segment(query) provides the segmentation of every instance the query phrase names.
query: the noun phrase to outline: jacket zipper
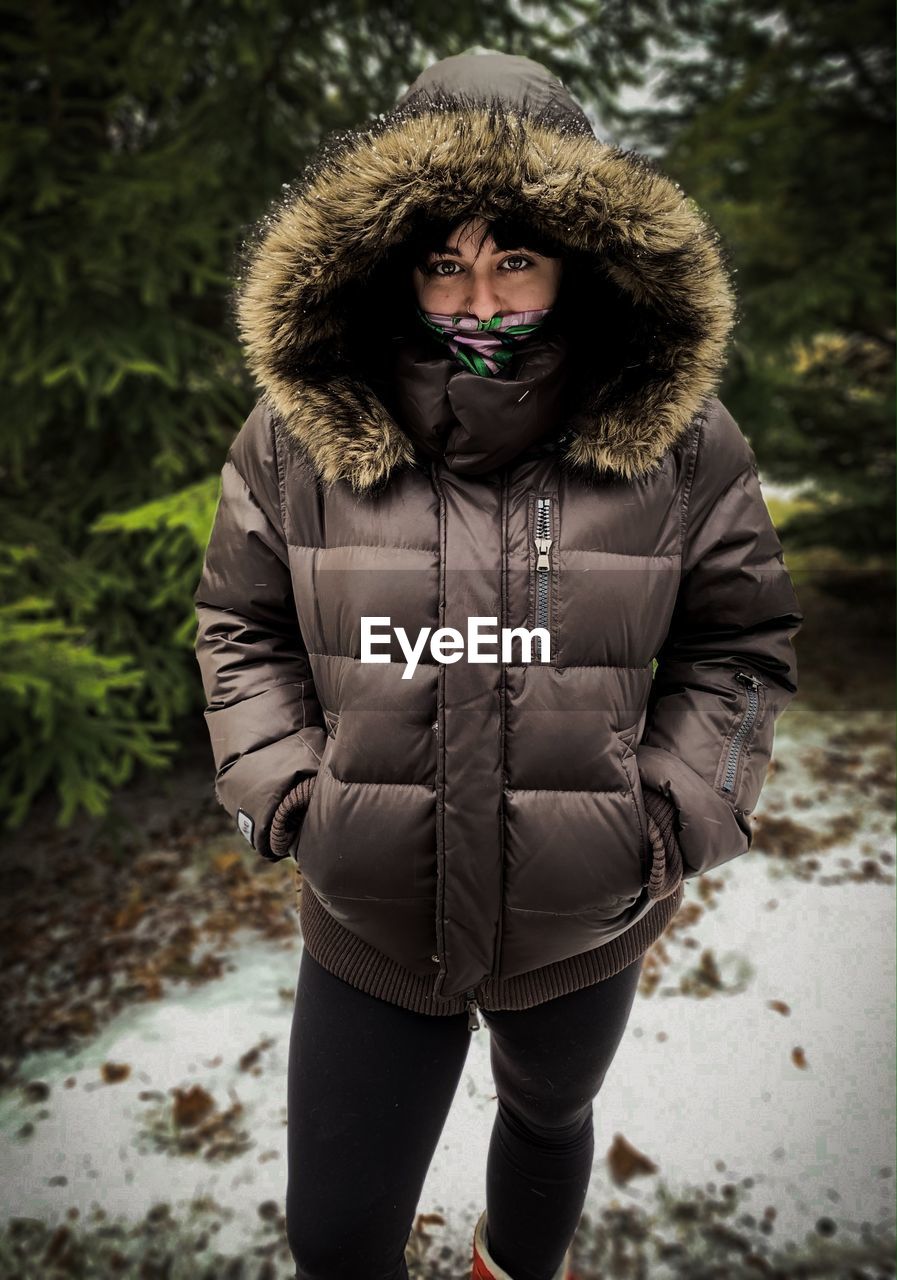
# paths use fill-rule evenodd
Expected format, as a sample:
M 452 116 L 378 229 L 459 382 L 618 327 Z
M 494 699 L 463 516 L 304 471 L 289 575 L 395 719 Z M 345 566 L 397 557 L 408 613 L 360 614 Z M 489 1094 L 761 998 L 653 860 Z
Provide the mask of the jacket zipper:
M 474 989 L 469 989 L 465 993 L 468 1015 L 468 1031 L 472 1032 L 476 1030 L 480 1029 L 480 1023 L 477 1017 L 477 1006 Z
M 552 544 L 552 527 L 551 514 L 552 500 L 550 496 L 540 496 L 536 498 L 534 540 L 537 555 L 536 564 L 536 615 L 535 626 L 548 629 L 549 624 L 549 613 L 551 568 L 550 551 Z
M 721 790 L 728 793 L 733 790 L 741 750 L 750 733 L 755 722 L 759 706 L 759 689 L 763 684 L 754 674 L 737 671 L 734 677 L 747 686 L 748 705 L 741 722 L 730 744 Z
M 499 915 L 491 978 L 498 978 L 503 942 L 504 906 L 505 894 L 507 830 L 506 795 L 509 779 L 507 770 L 506 747 L 507 689 L 506 666 L 502 664 L 500 675 L 499 700 L 500 726 L 500 762 L 502 777 L 502 798 L 500 818 L 501 880 Z M 501 533 L 500 609 L 501 615 L 500 625 L 504 628 L 507 624 L 507 543 L 509 476 L 508 467 L 503 467 L 501 473 L 500 499 L 501 503 L 500 529 Z
M 440 721 L 440 694 L 443 688 L 444 664 L 437 669 L 436 710 L 436 789 L 437 817 L 436 821 L 437 883 L 436 926 L 437 954 L 442 957 L 445 953 L 445 930 L 444 915 L 445 883 L 445 857 L 443 820 L 439 813 L 440 799 L 444 799 L 445 770 L 444 753 L 444 729 Z M 440 621 L 444 623 L 445 562 L 442 552 L 445 524 L 445 500 L 436 462 L 432 461 L 429 466 L 439 510 L 439 597 Z

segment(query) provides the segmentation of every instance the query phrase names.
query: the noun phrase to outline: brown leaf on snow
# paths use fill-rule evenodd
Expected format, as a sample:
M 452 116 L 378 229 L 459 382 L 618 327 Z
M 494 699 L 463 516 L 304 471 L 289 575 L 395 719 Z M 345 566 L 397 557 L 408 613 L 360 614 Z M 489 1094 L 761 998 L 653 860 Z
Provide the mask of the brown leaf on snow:
M 764 812 L 756 814 L 753 820 L 753 840 L 752 849 L 790 859 L 798 858 L 815 851 L 820 847 L 820 835 L 814 822 L 802 823 L 787 815 L 779 816 L 774 814 L 767 808 Z
M 444 1226 L 446 1221 L 443 1215 L 437 1212 L 431 1212 L 429 1213 L 421 1212 L 416 1215 L 415 1224 L 417 1229 L 421 1229 L 422 1227 L 435 1225 Z
M 59 1224 L 54 1230 L 47 1245 L 42 1261 L 46 1263 L 66 1263 L 72 1261 L 71 1250 L 74 1243 L 71 1230 L 65 1224 Z
M 445 1220 L 442 1214 L 435 1212 L 431 1213 L 419 1212 L 416 1216 L 409 1238 L 405 1253 L 406 1262 L 413 1265 L 409 1267 L 409 1274 L 423 1274 L 419 1265 L 425 1262 L 435 1241 L 435 1236 L 433 1232 L 427 1230 L 428 1227 L 437 1228 L 445 1226 Z
M 793 1049 L 791 1054 L 791 1058 L 795 1065 L 802 1069 L 806 1069 L 808 1065 L 804 1049 L 798 1046 Z
M 645 1155 L 632 1146 L 621 1134 L 616 1133 L 607 1154 L 607 1161 L 611 1177 L 616 1184 L 623 1185 L 636 1175 L 656 1173 L 659 1167 Z
M 158 1150 L 181 1156 L 201 1156 L 209 1161 L 229 1160 L 249 1150 L 253 1141 L 247 1129 L 243 1128 L 244 1107 L 230 1089 L 231 1105 L 221 1111 L 208 1092 L 198 1084 L 186 1090 L 175 1089 L 171 1091 L 175 1096 L 173 1107 L 151 1107 L 144 1117 L 138 1140 L 139 1148 L 149 1141 Z
M 774 999 L 767 1002 L 769 1008 L 786 1016 L 789 1016 L 791 1011 L 789 1006 L 786 1002 L 776 999 Z
M 174 1092 L 175 1098 L 173 1110 L 176 1125 L 181 1128 L 194 1126 L 206 1117 L 215 1107 L 214 1101 L 210 1094 L 200 1085 L 194 1085 L 185 1090 L 175 1087 Z
M 255 1046 L 242 1055 L 237 1063 L 241 1071 L 247 1071 L 256 1066 L 261 1055 L 264 1050 L 271 1047 L 275 1042 L 273 1038 L 269 1037 L 265 1037 Z
M 33 1103 L 44 1101 L 50 1096 L 50 1086 L 46 1082 L 38 1080 L 33 1080 L 25 1083 L 22 1087 L 22 1092 L 26 1102 Z
M 116 1083 L 128 1078 L 131 1072 L 131 1064 L 107 1062 L 101 1063 L 101 1073 L 104 1083 Z
M 746 989 L 752 975 L 751 965 L 745 956 L 730 953 L 722 958 L 722 968 L 711 948 L 704 948 L 696 965 L 680 977 L 679 988 L 682 994 L 699 998 L 706 998 L 716 994 L 736 994 Z

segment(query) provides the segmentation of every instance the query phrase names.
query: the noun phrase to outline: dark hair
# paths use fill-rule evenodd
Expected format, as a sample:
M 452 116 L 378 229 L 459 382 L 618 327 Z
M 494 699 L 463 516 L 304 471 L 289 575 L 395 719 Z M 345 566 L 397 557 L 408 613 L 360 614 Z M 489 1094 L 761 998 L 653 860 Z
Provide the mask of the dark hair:
M 452 231 L 470 218 L 479 217 L 486 219 L 477 244 L 477 253 L 481 250 L 486 238 L 491 234 L 498 248 L 502 250 L 528 249 L 550 259 L 564 256 L 564 247 L 548 234 L 540 230 L 523 217 L 508 215 L 492 219 L 484 214 L 470 214 L 446 218 L 426 218 L 417 223 L 401 247 L 401 256 L 407 264 L 423 268 L 430 254 L 441 252 L 447 247 Z

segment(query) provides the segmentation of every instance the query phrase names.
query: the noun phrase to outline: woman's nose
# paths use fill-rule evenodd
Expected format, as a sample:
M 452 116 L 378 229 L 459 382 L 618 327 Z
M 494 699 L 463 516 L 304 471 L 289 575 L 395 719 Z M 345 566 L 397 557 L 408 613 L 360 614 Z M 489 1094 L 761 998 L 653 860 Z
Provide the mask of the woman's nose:
M 487 280 L 473 281 L 467 301 L 467 311 L 481 321 L 490 319 L 501 311 L 500 301 L 492 284 Z

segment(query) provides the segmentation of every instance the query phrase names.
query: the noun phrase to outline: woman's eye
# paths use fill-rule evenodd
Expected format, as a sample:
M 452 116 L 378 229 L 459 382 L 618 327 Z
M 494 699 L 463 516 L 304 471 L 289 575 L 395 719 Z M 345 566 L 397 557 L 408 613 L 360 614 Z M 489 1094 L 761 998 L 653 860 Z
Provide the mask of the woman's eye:
M 426 269 L 428 275 L 448 278 L 461 273 L 461 267 L 459 263 L 444 258 L 432 264 Z M 532 265 L 531 260 L 522 255 L 512 255 L 502 263 L 502 269 L 508 268 L 509 272 L 515 274 L 520 273 Z M 445 272 L 440 268 L 451 268 Z M 457 272 L 454 268 L 458 268 Z

